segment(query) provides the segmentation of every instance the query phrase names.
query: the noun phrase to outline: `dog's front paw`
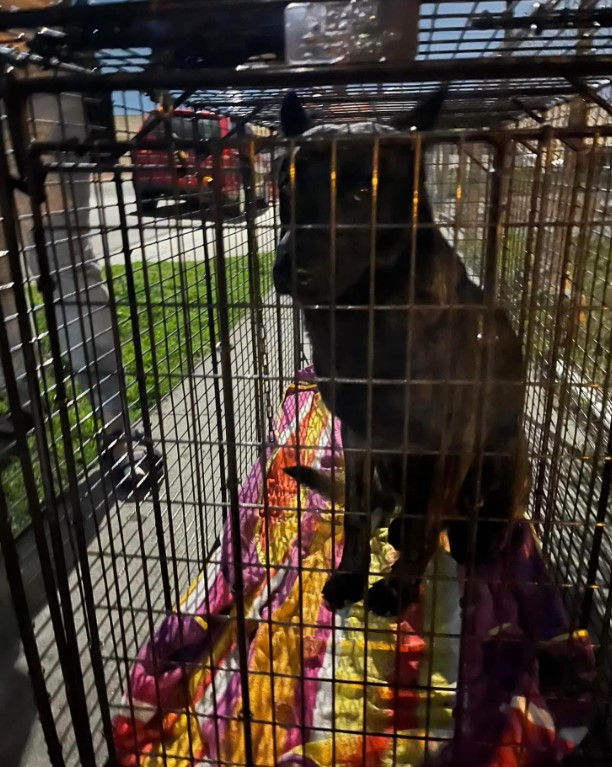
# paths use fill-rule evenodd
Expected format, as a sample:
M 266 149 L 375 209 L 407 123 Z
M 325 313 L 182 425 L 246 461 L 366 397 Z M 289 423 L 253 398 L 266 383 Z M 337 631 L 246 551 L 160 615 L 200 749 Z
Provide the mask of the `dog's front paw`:
M 401 518 L 395 517 L 390 523 L 388 527 L 388 535 L 387 539 L 389 544 L 398 551 L 400 551 L 403 537 L 402 524 Z
M 365 588 L 365 580 L 363 575 L 359 573 L 345 573 L 337 572 L 330 577 L 326 583 L 322 591 L 324 599 L 330 610 L 335 611 L 363 599 Z
M 375 614 L 381 616 L 396 616 L 410 605 L 418 601 L 420 590 L 420 582 L 402 583 L 397 578 L 390 576 L 375 583 L 368 591 L 368 607 Z
M 425 517 L 408 517 L 403 514 L 394 518 L 389 524 L 387 539 L 389 544 L 398 551 L 401 551 L 409 560 L 418 559 L 422 549 L 423 541 L 425 534 Z

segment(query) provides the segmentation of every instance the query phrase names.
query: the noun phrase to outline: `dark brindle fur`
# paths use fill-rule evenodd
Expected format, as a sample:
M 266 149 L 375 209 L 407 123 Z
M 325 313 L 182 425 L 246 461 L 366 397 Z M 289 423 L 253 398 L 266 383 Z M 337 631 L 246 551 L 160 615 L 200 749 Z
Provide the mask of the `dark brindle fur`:
M 275 285 L 279 293 L 292 295 L 302 309 L 322 398 L 341 420 L 346 471 L 345 544 L 340 566 L 324 586 L 324 597 L 333 610 L 364 596 L 370 557 L 367 513 L 372 504 L 367 465 L 385 489 L 401 501 L 403 512 L 390 528 L 390 540 L 401 554 L 390 575 L 373 586 L 368 593 L 368 606 L 378 614 L 393 614 L 416 598 L 422 574 L 436 547 L 442 529 L 447 528 L 453 556 L 462 564 L 473 553 L 476 564 L 486 561 L 502 543 L 507 521 L 521 510 L 528 473 L 520 427 L 523 364 L 520 345 L 504 312 L 495 310 L 490 328 L 488 383 L 482 387 L 484 301 L 482 291 L 468 277 L 463 264 L 434 223 L 422 171 L 419 176 L 416 232 L 412 224 L 415 157 L 409 143 L 384 142 L 393 129 L 373 123 L 308 127 L 306 115 L 293 93 L 285 99 L 281 115 L 285 134 L 327 139 L 322 142 L 302 143 L 295 153 L 295 225 L 292 242 L 292 186 L 287 158 L 280 174 L 281 238 L 274 267 Z M 442 92 L 417 107 L 404 123 L 425 130 L 432 128 L 444 97 Z M 331 275 L 331 139 L 337 139 L 335 279 Z M 374 136 L 379 138 L 374 270 L 371 266 L 371 222 Z M 395 308 L 373 311 L 372 360 L 368 356 L 370 284 L 374 278 L 374 306 Z M 478 513 L 476 541 L 470 542 L 468 518 Z M 372 138 L 358 143 L 344 141 L 351 133 Z M 336 344 L 331 348 L 330 318 L 334 311 Z M 371 385 L 371 411 L 368 419 L 368 378 L 376 380 Z M 478 425 L 478 404 L 487 402 Z

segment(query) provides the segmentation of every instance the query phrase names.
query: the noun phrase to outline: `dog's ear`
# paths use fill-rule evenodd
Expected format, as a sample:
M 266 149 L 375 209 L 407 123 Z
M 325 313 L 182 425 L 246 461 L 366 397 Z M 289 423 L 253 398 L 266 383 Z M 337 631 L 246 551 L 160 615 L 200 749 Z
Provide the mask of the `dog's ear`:
M 393 126 L 399 130 L 414 129 L 421 131 L 432 130 L 436 124 L 448 91 L 448 84 L 444 83 L 438 90 L 421 101 L 412 111 L 405 115 L 396 118 L 393 122 Z
M 282 130 L 284 135 L 289 138 L 300 135 L 310 127 L 311 122 L 295 91 L 289 91 L 285 96 L 281 105 L 280 116 Z

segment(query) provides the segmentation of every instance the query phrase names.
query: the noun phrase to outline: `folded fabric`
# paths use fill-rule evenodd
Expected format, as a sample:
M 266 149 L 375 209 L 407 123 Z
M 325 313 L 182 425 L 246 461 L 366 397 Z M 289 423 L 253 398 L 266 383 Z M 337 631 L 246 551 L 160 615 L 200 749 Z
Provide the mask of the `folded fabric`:
M 322 601 L 321 590 L 342 549 L 341 511 L 330 512 L 329 502 L 292 481 L 281 469 L 296 462 L 320 468 L 341 460 L 340 428 L 323 405 L 310 368 L 303 370 L 285 393 L 266 455 L 253 466 L 240 491 L 241 570 L 244 582 L 250 722 L 245 720 L 233 588 L 235 574 L 229 519 L 223 534 L 220 553 L 191 587 L 174 614 L 164 620 L 133 666 L 122 710 L 114 719 L 115 747 L 122 765 L 246 764 L 244 728 L 250 726 L 253 764 L 260 766 L 389 765 L 436 765 L 454 767 L 526 767 L 556 763 L 584 737 L 591 710 L 594 658 L 586 633 L 572 632 L 558 590 L 547 575 L 532 527 L 526 522 L 517 523 L 495 565 L 479 569 L 469 583 L 442 544 L 426 573 L 422 600 L 394 621 L 364 613 L 363 602 L 332 615 Z M 372 532 L 371 582 L 375 582 L 391 565 L 397 555 L 387 542 L 385 527 Z

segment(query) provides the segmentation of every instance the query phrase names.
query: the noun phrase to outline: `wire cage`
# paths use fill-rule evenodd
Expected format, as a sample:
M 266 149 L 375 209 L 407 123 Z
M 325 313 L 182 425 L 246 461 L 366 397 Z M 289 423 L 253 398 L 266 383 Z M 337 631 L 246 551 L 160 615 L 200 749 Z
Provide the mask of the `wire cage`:
M 12 617 L 0 655 L 2 720 L 14 722 L 0 746 L 2 764 L 123 765 L 549 764 L 559 760 L 608 765 L 612 681 L 610 491 L 611 246 L 610 10 L 599 3 L 448 2 L 419 5 L 415 61 L 292 66 L 283 61 L 283 2 L 219 3 L 128 3 L 1 13 L 0 30 L 8 47 L 28 41 L 26 52 L 4 49 L 0 190 L 2 413 L 13 429 L 0 444 L 0 540 L 6 573 L 0 594 Z M 343 538 L 342 481 L 350 490 L 336 401 L 346 383 L 339 368 L 316 380 L 311 366 L 322 341 L 307 332 L 303 304 L 277 292 L 272 269 L 285 241 L 297 292 L 298 236 L 323 232 L 333 282 L 347 236 L 375 262 L 385 234 L 379 211 L 392 148 L 407 152 L 414 176 L 400 194 L 407 259 L 415 259 L 423 230 L 444 237 L 478 291 L 479 334 L 487 341 L 487 319 L 503 314 L 520 346 L 520 433 L 524 435 L 531 483 L 524 518 L 486 566 L 474 562 L 479 512 L 471 505 L 467 562 L 458 567 L 444 539 L 427 564 L 419 598 L 400 603 L 400 616 L 377 616 L 364 601 L 330 612 L 320 593 L 339 564 Z M 368 479 L 365 527 L 372 528 L 370 586 L 388 574 L 398 556 L 388 539 L 389 519 L 374 530 L 375 484 Z M 392 310 L 413 318 L 415 300 L 398 307 L 377 305 L 375 288 L 360 305 L 371 320 L 351 353 L 370 365 L 362 386 L 374 391 L 375 319 Z M 438 91 L 440 81 L 449 84 L 437 124 L 428 130 L 362 130 L 363 123 L 390 126 Z M 312 125 L 349 124 L 345 133 L 285 134 L 279 116 L 287 88 L 296 88 Z M 282 470 L 298 463 L 314 468 L 331 486 L 330 499 L 296 482 Z M 337 322 L 345 321 L 340 298 L 332 310 L 321 300 L 306 310 L 327 313 L 326 343 L 339 354 Z M 407 332 L 399 385 L 410 408 L 412 340 Z M 492 380 L 490 369 L 470 382 L 475 420 Z M 347 158 L 368 157 L 367 185 L 346 170 Z M 310 179 L 304 157 L 325 157 L 318 187 Z M 359 220 L 342 221 L 347 183 L 353 207 L 365 203 Z M 457 307 L 450 294 L 435 309 L 445 317 Z M 487 447 L 475 440 L 473 461 L 482 468 Z M 380 466 L 370 438 L 365 460 Z M 449 344 L 442 355 L 452 362 L 460 352 Z M 308 198 L 324 218 L 304 213 Z M 420 218 L 424 196 L 433 216 Z M 431 385 L 426 349 L 423 382 Z

